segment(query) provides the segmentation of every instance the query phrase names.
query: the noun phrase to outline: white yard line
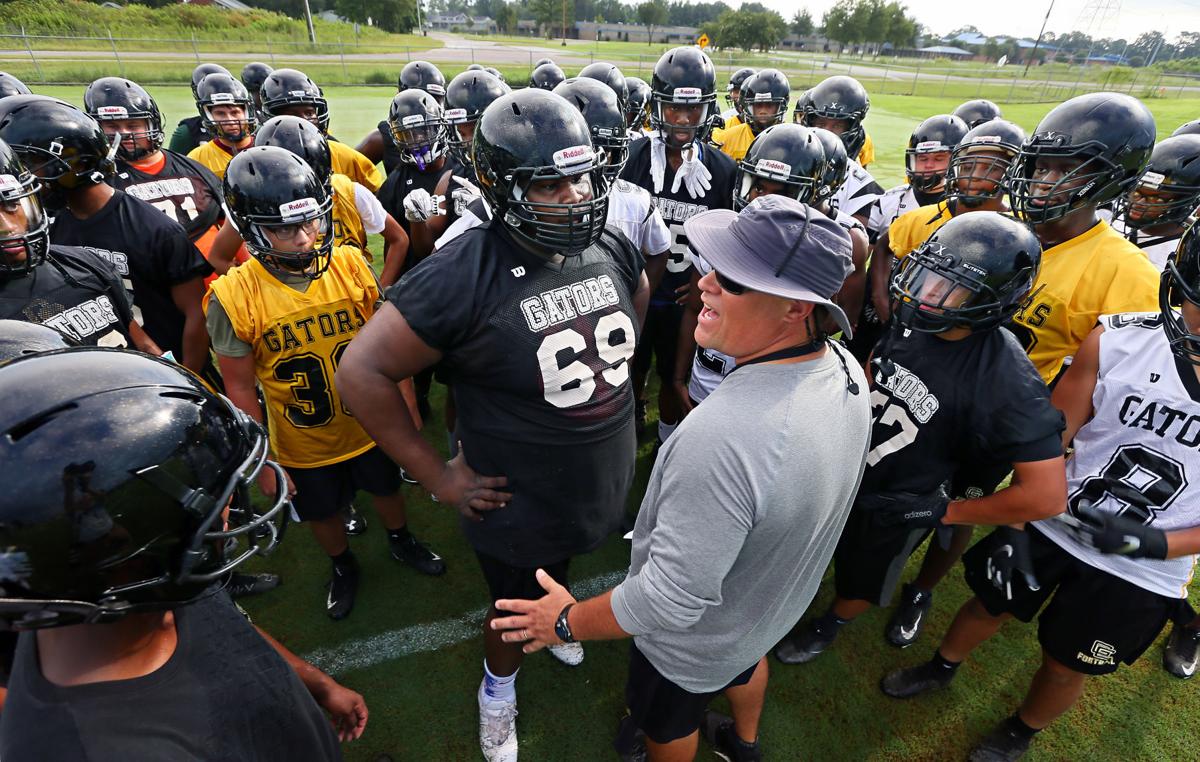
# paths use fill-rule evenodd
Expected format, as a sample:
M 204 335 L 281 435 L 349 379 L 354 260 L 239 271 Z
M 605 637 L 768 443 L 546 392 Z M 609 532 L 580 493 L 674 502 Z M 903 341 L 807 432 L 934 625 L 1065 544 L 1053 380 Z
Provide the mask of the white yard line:
M 430 623 L 419 624 L 348 641 L 329 648 L 321 648 L 304 655 L 305 659 L 327 673 L 338 674 L 371 667 L 389 661 L 417 654 L 437 651 L 477 637 L 481 634 L 480 627 L 486 612 L 486 608 L 479 608 L 452 618 Z M 624 579 L 626 572 L 621 570 L 570 584 L 573 594 L 580 599 L 594 596 L 611 588 Z

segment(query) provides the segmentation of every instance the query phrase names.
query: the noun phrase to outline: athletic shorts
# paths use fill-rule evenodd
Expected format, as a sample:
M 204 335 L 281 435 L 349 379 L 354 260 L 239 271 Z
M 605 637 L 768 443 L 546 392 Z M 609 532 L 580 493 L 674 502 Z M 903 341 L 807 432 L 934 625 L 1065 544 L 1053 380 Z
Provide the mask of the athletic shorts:
M 855 600 L 866 600 L 877 606 L 889 606 L 908 558 L 933 530 L 924 528 L 911 529 L 903 525 L 886 525 L 878 521 L 878 512 L 853 508 L 834 552 L 835 574 L 835 589 L 839 598 Z
M 569 586 L 567 574 L 570 558 L 550 564 L 530 567 L 519 567 L 510 565 L 492 556 L 475 551 L 490 593 L 490 600 L 495 601 L 501 599 L 517 599 L 534 600 L 543 597 L 546 593 L 536 578 L 535 573 L 538 568 L 544 569 L 554 580 L 565 587 Z
M 631 641 L 629 669 L 626 690 L 626 700 L 632 722 L 656 743 L 663 744 L 689 736 L 700 728 L 706 708 L 713 698 L 728 688 L 744 685 L 749 682 L 757 666 L 757 662 L 735 678 L 721 690 L 704 693 L 692 693 L 663 676 Z
M 373 448 L 346 461 L 313 468 L 300 468 L 288 467 L 287 471 L 296 487 L 296 493 L 292 500 L 297 515 L 301 521 L 317 521 L 329 518 L 352 503 L 357 491 L 361 490 L 375 496 L 390 496 L 397 493 L 401 486 L 400 468 L 378 447 Z
M 658 377 L 667 381 L 673 380 L 675 376 L 676 354 L 684 307 L 676 304 L 652 305 L 647 310 L 646 321 L 636 348 L 633 363 L 634 374 L 646 374 L 650 370 L 652 356 Z
M 990 614 L 997 616 L 1007 612 L 1025 623 L 1038 616 L 1038 637 L 1043 649 L 1055 660 L 1080 673 L 1094 675 L 1114 673 L 1120 661 L 1131 665 L 1158 636 L 1170 615 L 1178 609 L 1178 600 L 1151 592 L 1081 561 L 1044 536 L 1033 526 L 1029 531 L 1033 565 L 1040 589 L 1032 592 L 1023 584 L 1013 586 L 1014 599 L 1010 601 L 987 580 L 986 569 L 987 561 L 997 542 L 996 532 L 987 535 L 964 554 L 965 577 L 968 584 Z

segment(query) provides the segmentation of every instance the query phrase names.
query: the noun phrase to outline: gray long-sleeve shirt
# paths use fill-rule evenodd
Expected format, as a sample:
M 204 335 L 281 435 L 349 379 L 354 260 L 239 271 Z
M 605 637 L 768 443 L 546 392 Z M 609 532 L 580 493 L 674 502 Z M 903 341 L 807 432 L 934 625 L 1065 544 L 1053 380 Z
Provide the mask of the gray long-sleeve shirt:
M 611 603 L 617 621 L 661 674 L 694 693 L 718 691 L 767 653 L 797 622 L 813 598 L 836 545 L 862 474 L 869 445 L 871 420 L 868 385 L 860 366 L 842 349 L 859 394 L 850 394 L 841 364 L 830 347 L 822 358 L 801 363 L 749 365 L 734 372 L 685 419 L 661 450 L 647 488 L 634 531 L 629 576 L 614 591 Z

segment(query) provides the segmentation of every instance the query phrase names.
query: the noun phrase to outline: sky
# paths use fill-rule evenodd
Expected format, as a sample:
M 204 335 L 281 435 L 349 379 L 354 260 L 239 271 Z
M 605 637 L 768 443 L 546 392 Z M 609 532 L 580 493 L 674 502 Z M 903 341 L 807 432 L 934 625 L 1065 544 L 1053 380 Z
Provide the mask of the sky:
M 1112 0 L 1120 9 L 1116 17 L 1100 28 L 1094 22 L 1089 32 L 1089 21 L 1080 16 L 1084 10 L 1099 0 L 1055 0 L 1046 30 L 1059 34 L 1075 30 L 1088 32 L 1095 37 L 1125 38 L 1131 41 L 1143 32 L 1155 30 L 1163 32 L 1169 41 L 1182 31 L 1200 31 L 1200 0 Z M 942 34 L 963 26 L 972 25 L 988 36 L 1011 36 L 1036 38 L 1049 5 L 1049 0 L 992 0 L 959 2 L 953 3 L 946 0 L 901 0 L 916 19 L 933 33 Z M 818 24 L 825 11 L 834 4 L 834 0 L 760 0 L 790 20 L 798 8 L 807 7 Z

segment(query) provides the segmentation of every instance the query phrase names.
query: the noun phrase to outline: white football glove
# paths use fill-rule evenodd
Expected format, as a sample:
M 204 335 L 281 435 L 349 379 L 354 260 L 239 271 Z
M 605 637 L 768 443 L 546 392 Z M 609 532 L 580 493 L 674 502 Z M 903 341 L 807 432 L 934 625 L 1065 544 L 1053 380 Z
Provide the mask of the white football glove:
M 410 192 L 403 201 L 403 206 L 406 219 L 412 222 L 425 222 L 443 212 L 439 208 L 440 196 L 432 196 L 426 190 L 419 188 Z
M 671 192 L 676 193 L 682 183 L 690 195 L 693 199 L 701 198 L 711 187 L 711 173 L 698 157 L 698 152 L 694 144 L 683 151 L 682 156 L 683 160 L 677 172 L 673 181 Z

